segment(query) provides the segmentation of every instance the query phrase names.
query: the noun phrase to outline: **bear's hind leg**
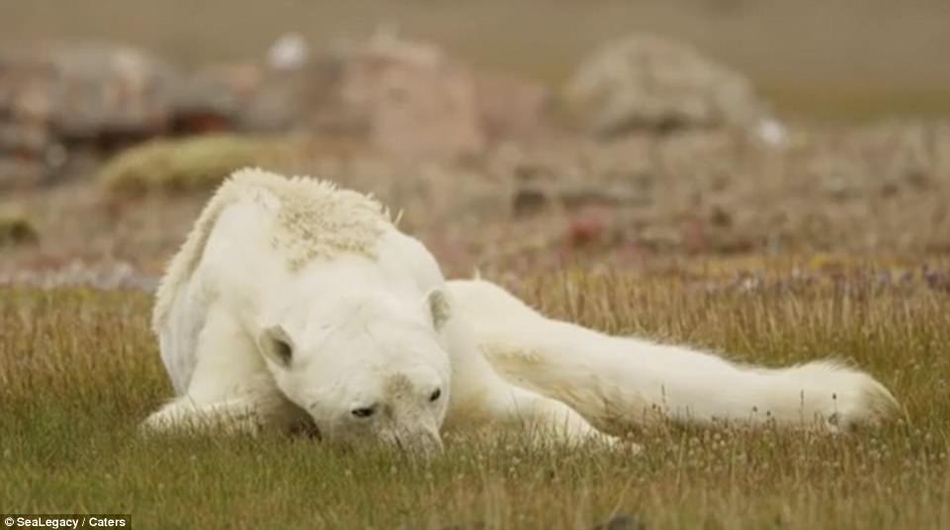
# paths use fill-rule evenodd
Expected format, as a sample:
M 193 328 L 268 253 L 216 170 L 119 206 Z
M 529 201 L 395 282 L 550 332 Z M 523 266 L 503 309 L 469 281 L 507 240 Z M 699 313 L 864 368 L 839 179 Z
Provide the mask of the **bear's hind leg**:
M 565 443 L 571 445 L 593 442 L 616 446 L 620 440 L 613 436 L 603 433 L 595 428 L 574 410 L 562 402 L 516 386 L 509 385 L 508 399 L 496 404 L 495 413 L 499 415 L 501 420 L 508 422 L 518 422 L 527 427 L 532 434 L 532 441 L 540 446 L 552 442 L 559 444 Z
M 538 446 L 566 443 L 572 445 L 589 442 L 600 442 L 615 446 L 620 439 L 598 431 L 581 415 L 565 403 L 510 383 L 501 377 L 492 367 L 477 347 L 467 320 L 455 318 L 450 320 L 446 330 L 453 367 L 452 399 L 443 429 L 450 431 L 467 431 L 479 424 L 496 425 L 520 425 L 527 428 L 532 442 Z

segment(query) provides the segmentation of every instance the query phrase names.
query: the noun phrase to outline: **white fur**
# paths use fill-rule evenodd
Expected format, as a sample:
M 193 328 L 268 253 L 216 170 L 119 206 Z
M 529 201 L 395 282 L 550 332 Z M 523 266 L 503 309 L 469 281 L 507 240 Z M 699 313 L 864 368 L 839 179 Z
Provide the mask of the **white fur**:
M 545 317 L 496 285 L 480 280 L 446 282 L 435 260 L 419 241 L 396 230 L 384 209 L 370 197 L 307 178 L 289 179 L 259 170 L 240 170 L 225 182 L 206 206 L 161 283 L 152 319 L 163 359 L 177 397 L 143 422 L 147 432 L 211 426 L 244 431 L 315 427 L 324 438 L 349 442 L 367 440 L 438 450 L 443 432 L 468 432 L 488 425 L 517 423 L 534 425 L 544 442 L 551 438 L 569 441 L 603 440 L 660 419 L 709 423 L 717 419 L 809 427 L 843 427 L 874 420 L 897 406 L 889 391 L 865 373 L 825 361 L 782 369 L 742 366 L 710 353 L 631 338 L 615 337 Z M 352 413 L 371 408 L 374 414 L 361 419 Z M 437 388 L 442 396 L 429 401 Z
M 796 427 L 846 427 L 873 421 L 894 411 L 897 404 L 890 392 L 867 374 L 827 360 L 778 369 L 738 364 L 716 355 L 676 345 L 664 345 L 628 337 L 613 337 L 566 322 L 546 318 L 497 285 L 479 280 L 448 282 L 448 288 L 454 299 L 456 313 L 476 330 L 479 347 L 495 368 L 512 382 L 569 404 L 599 429 L 617 433 L 660 419 L 709 424 L 716 420 L 758 424 L 767 422 Z
M 511 421 L 531 421 L 575 441 L 601 436 L 567 405 L 503 381 L 478 352 L 466 323 L 455 317 L 439 266 L 420 242 L 396 230 L 381 206 L 371 198 L 312 179 L 289 179 L 259 170 L 241 170 L 226 181 L 209 202 L 178 254 L 174 257 L 158 291 L 153 319 L 163 361 L 178 397 L 150 416 L 143 425 L 147 431 L 213 426 L 250 430 L 272 427 L 289 429 L 301 423 L 312 423 L 323 437 L 340 441 L 379 440 L 401 446 L 412 445 L 431 450 L 441 447 L 440 431 Z M 369 417 L 356 417 L 355 411 L 372 409 Z M 430 401 L 437 389 L 442 396 Z

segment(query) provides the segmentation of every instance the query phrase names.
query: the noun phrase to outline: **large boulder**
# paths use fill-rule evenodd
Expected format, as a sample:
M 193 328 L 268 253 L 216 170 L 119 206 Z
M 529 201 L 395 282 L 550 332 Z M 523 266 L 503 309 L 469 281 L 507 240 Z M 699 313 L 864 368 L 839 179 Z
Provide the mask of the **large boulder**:
M 8 51 L 0 56 L 0 157 L 6 167 L 33 168 L 15 179 L 9 177 L 3 185 L 42 182 L 55 179 L 66 172 L 76 150 L 108 151 L 168 131 L 174 108 L 174 88 L 181 79 L 175 69 L 158 59 L 133 48 L 98 44 L 38 47 L 29 51 Z
M 479 87 L 472 69 L 432 44 L 404 39 L 387 32 L 379 32 L 368 39 L 313 51 L 297 36 L 282 37 L 271 49 L 266 61 L 205 70 L 194 77 L 192 94 L 217 94 L 218 102 L 212 103 L 208 97 L 198 99 L 211 109 L 235 109 L 233 124 L 237 130 L 249 132 L 273 132 L 304 131 L 348 137 L 367 141 L 380 151 L 406 158 L 453 158 L 479 152 L 484 148 L 487 135 L 486 122 L 497 125 L 499 112 L 494 107 L 485 111 L 491 117 L 483 118 L 484 102 L 479 97 Z M 521 92 L 517 97 L 527 101 L 536 96 Z M 511 125 L 511 119 L 500 127 Z
M 92 140 L 113 137 L 120 141 L 124 136 L 132 139 L 151 137 L 167 130 L 174 110 L 174 88 L 180 81 L 180 76 L 176 69 L 162 60 L 140 50 L 123 46 L 89 44 L 60 47 L 53 51 L 47 59 L 55 74 L 49 87 L 52 100 L 51 124 L 57 136 L 70 140 Z
M 174 87 L 181 81 L 177 71 L 161 60 L 134 48 L 100 44 L 77 44 L 40 49 L 24 53 L 10 52 L 0 57 L 0 112 L 6 123 L 27 127 L 43 127 L 53 136 L 68 141 L 82 141 L 110 135 L 127 135 L 146 136 L 164 131 L 170 119 L 174 102 Z
M 511 75 L 491 72 L 477 72 L 475 82 L 478 110 L 483 131 L 490 141 L 521 140 L 536 138 L 544 132 L 545 128 L 550 126 L 549 120 L 553 97 L 550 89 L 541 83 Z
M 366 43 L 350 50 L 342 72 L 340 97 L 345 107 L 364 120 L 372 143 L 385 152 L 411 157 L 453 157 L 474 154 L 482 150 L 486 140 L 480 121 L 473 73 L 466 65 L 452 58 L 439 47 L 425 43 L 405 40 L 388 33 L 379 33 Z
M 353 137 L 366 141 L 384 153 L 410 159 L 451 159 L 482 152 L 488 142 L 535 137 L 544 129 L 552 98 L 550 90 L 541 84 L 502 73 L 474 71 L 469 65 L 431 43 L 403 38 L 389 31 L 378 31 L 368 39 L 312 51 L 299 36 L 291 34 L 277 41 L 270 51 L 267 64 L 260 67 L 255 96 L 242 106 L 241 129 L 256 131 L 300 130 Z
M 615 136 L 636 130 L 666 132 L 683 128 L 709 128 L 732 126 L 756 128 L 767 137 L 772 132 L 767 107 L 747 77 L 706 56 L 687 44 L 650 34 L 636 34 L 605 44 L 582 62 L 565 87 L 564 96 L 568 109 L 594 134 L 605 137 Z

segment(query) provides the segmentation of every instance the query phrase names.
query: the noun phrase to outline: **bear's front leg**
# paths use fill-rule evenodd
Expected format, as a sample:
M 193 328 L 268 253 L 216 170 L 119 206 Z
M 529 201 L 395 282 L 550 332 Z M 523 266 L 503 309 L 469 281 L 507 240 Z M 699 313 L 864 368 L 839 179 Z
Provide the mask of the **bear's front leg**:
M 303 429 L 312 431 L 312 421 L 303 410 L 289 402 L 281 395 L 262 396 L 258 394 L 232 397 L 208 403 L 200 403 L 188 396 L 180 397 L 170 402 L 144 420 L 140 426 L 140 430 L 143 434 L 183 431 L 199 432 L 222 431 L 229 433 L 243 433 L 256 434 L 265 429 L 287 432 Z
M 141 426 L 143 432 L 163 432 L 183 430 L 199 431 L 222 430 L 229 432 L 257 433 L 266 428 L 292 430 L 313 423 L 304 411 L 289 401 L 279 390 L 264 366 L 253 341 L 224 307 L 209 308 L 207 319 L 198 337 L 195 363 L 186 394 L 170 402 L 148 417 Z
M 229 432 L 237 432 L 258 433 L 262 426 L 262 419 L 253 401 L 245 398 L 235 398 L 207 404 L 197 403 L 188 396 L 183 396 L 170 402 L 152 414 L 141 424 L 140 429 L 143 434 L 182 431 L 199 431 L 222 430 Z
M 180 397 L 168 403 L 148 417 L 141 425 L 142 432 L 163 432 L 184 430 L 199 431 L 221 430 L 229 432 L 257 433 L 264 429 L 270 429 L 287 432 L 303 428 L 307 431 L 313 422 L 305 412 L 286 398 L 263 373 L 247 382 L 238 392 L 210 396 L 195 392 Z

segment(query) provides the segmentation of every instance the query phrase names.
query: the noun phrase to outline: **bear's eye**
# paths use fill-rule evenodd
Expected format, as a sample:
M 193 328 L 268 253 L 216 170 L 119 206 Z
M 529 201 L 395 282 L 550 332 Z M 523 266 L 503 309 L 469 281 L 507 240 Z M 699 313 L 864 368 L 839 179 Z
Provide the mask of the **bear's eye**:
M 358 418 L 366 418 L 370 417 L 374 415 L 377 407 L 375 405 L 368 407 L 364 407 L 353 409 L 351 412 L 352 415 Z
M 431 395 L 429 396 L 429 400 L 430 402 L 434 402 L 438 400 L 441 396 L 441 389 L 437 389 L 433 391 Z

